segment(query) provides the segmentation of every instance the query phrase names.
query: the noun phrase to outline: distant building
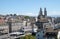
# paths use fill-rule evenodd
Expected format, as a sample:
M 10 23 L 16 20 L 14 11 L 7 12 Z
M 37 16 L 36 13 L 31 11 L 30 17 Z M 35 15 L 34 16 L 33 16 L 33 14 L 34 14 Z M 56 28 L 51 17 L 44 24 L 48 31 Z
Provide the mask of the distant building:
M 38 19 L 36 23 L 36 25 L 38 28 L 36 36 L 36 39 L 44 39 L 43 35 L 44 33 L 42 32 L 44 32 L 43 28 L 43 24 L 48 22 L 47 16 L 47 12 L 45 7 L 44 9 L 44 13 L 42 12 L 42 8 L 40 8 L 40 11 L 37 19 Z
M 47 12 L 45 7 L 44 12 L 45 14 L 43 16 L 42 11 L 42 9 L 40 7 L 40 11 L 39 14 L 37 18 L 38 19 L 36 23 L 36 24 L 39 29 L 42 28 L 43 28 L 43 23 L 47 23 L 48 21 L 47 16 Z
M 47 16 L 47 12 L 45 7 L 44 9 L 44 13 L 45 17 Z
M 0 25 L 2 25 L 6 22 L 5 21 L 3 17 L 0 17 Z
M 21 26 L 21 30 L 27 33 L 32 31 L 31 26 Z
M 60 17 L 57 17 L 57 19 L 56 17 L 54 22 L 55 24 L 60 23 Z

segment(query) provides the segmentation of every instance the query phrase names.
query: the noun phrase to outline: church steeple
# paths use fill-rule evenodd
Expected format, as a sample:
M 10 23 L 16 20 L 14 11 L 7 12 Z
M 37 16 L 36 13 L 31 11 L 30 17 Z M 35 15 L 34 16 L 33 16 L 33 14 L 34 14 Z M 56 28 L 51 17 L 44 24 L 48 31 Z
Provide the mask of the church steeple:
M 45 7 L 44 10 L 44 15 L 47 16 L 47 11 Z
M 40 15 L 41 16 L 44 14 L 42 12 L 42 8 L 40 8 L 39 15 L 38 14 L 38 19 L 40 19 Z
M 43 15 L 42 12 L 42 8 L 40 8 L 39 15 Z

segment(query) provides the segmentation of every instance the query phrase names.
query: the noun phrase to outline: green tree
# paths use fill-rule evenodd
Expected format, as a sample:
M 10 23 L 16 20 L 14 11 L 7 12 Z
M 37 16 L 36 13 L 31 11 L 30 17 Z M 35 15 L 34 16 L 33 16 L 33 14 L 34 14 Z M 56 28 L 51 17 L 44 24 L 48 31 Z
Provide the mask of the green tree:
M 14 16 L 17 16 L 15 13 Z
M 28 16 L 23 17 L 26 19 L 27 19 L 31 18 Z
M 24 37 L 19 38 L 21 39 L 36 39 L 36 37 L 32 35 L 27 35 Z

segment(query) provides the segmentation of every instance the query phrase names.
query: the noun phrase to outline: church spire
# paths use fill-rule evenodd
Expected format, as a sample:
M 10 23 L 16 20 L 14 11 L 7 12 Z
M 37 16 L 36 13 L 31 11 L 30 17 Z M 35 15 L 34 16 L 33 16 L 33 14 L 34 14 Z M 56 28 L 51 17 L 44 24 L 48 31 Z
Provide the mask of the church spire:
M 43 15 L 42 12 L 42 8 L 40 8 L 39 15 Z
M 44 15 L 47 16 L 47 11 L 45 7 L 44 10 Z
M 38 19 L 40 19 L 40 16 L 44 15 L 42 13 L 42 8 L 40 8 L 39 15 L 38 14 Z

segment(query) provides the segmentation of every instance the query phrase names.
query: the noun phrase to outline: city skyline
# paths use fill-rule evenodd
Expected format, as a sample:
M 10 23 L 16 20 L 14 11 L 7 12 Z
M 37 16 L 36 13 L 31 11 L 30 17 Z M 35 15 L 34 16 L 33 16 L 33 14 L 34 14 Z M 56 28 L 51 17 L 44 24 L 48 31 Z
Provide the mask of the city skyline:
M 47 10 L 47 14 L 50 16 L 56 15 L 60 15 L 60 8 L 58 7 L 60 7 L 59 3 L 60 5 L 60 0 L 0 0 L 0 14 L 4 15 L 7 14 L 13 14 L 24 15 L 33 16 L 37 16 L 39 13 L 40 8 L 42 8 L 43 12 L 45 7 Z

